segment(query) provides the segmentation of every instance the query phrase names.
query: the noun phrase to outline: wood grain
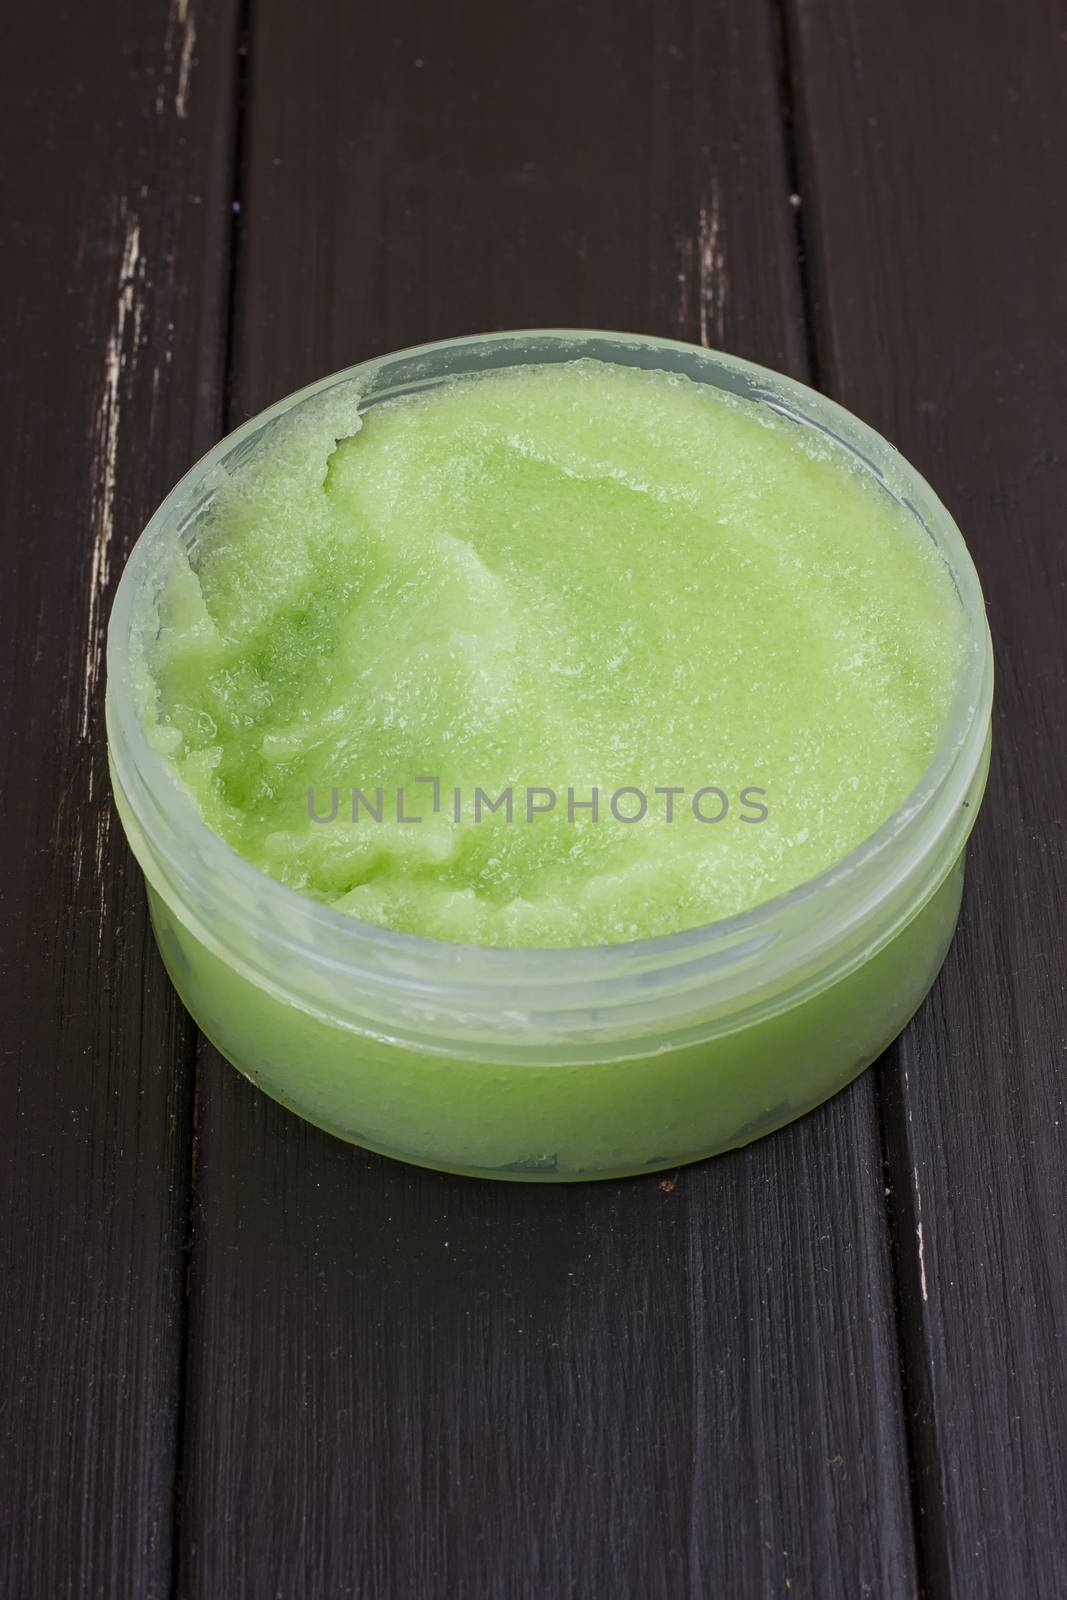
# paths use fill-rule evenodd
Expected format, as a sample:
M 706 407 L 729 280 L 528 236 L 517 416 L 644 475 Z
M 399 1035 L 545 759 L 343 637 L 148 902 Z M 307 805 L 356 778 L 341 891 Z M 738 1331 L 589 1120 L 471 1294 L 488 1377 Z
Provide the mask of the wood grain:
M 0 617 L 11 669 L 0 679 L 0 1001 L 6 1153 L 0 1181 L 0 1595 L 86 1596 L 645 1597 L 1059 1597 L 1067 1564 L 1067 1351 L 1064 935 L 1067 762 L 1067 291 L 1062 153 L 1067 144 L 1067 24 L 1059 1 L 685 0 L 365 8 L 275 0 L 152 0 L 74 7 L 20 10 L 0 61 L 0 175 L 6 219 L 0 385 L 10 444 L 0 462 L 5 541 Z M 113 822 L 103 748 L 101 643 L 120 563 L 155 503 L 222 429 L 318 374 L 405 343 L 499 326 L 613 326 L 705 340 L 816 381 L 900 444 L 957 513 L 985 581 L 998 656 L 995 759 L 960 934 L 933 999 L 879 1068 L 815 1115 L 750 1150 L 661 1179 L 560 1189 L 481 1184 L 409 1169 L 351 1149 L 286 1115 L 195 1040 L 153 952 L 139 875 Z
M 0 604 L 9 671 L 3 674 L 0 855 L 3 1174 L 0 1196 L 0 1374 L 0 1591 L 6 1596 L 160 1596 L 169 1593 L 180 1386 L 193 1032 L 168 987 L 148 932 L 142 884 L 114 825 L 103 745 L 102 646 L 110 597 L 123 557 L 158 498 L 217 431 L 228 206 L 232 9 L 123 4 L 27 8 L 8 18 L 0 67 L 0 167 L 5 225 L 1 390 L 7 427 L 0 469 L 5 564 Z
M 282 1112 L 205 1051 L 200 1104 L 181 1595 L 495 1596 L 912 1595 L 916 1584 L 875 1083 L 870 1077 L 803 1124 L 744 1153 L 683 1172 L 670 1192 L 656 1179 L 561 1190 L 482 1184 L 408 1169 L 343 1146 Z M 501 326 L 600 325 L 703 338 L 803 374 L 806 350 L 772 14 L 761 4 L 469 6 L 352 11 L 338 2 L 300 9 L 274 0 L 256 6 L 249 66 L 231 421 L 337 366 L 418 340 Z
M 805 213 L 818 306 L 818 344 L 828 389 L 893 439 L 942 493 L 966 535 L 985 585 L 998 666 L 994 761 L 985 809 L 974 844 L 963 925 L 939 988 L 882 1074 L 919 1491 L 922 1568 L 930 1594 L 961 1597 L 1062 1596 L 1067 1568 L 1067 1338 L 1064 1226 L 1067 1219 L 1067 1003 L 1063 909 L 1067 893 L 1067 558 L 1063 525 L 1067 496 L 1067 208 L 1062 171 L 1067 138 L 1067 15 L 1055 0 L 1014 7 L 900 0 L 896 5 L 794 2 L 791 9 Z

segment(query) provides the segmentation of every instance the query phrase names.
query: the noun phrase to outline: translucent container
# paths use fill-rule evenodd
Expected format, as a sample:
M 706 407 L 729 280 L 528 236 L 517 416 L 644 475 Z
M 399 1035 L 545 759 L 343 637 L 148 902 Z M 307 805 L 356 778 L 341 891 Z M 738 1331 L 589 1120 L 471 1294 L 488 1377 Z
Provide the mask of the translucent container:
M 925 998 L 952 940 L 962 888 L 965 846 L 982 797 L 989 757 L 992 657 L 980 586 L 959 531 L 929 487 L 883 439 L 823 396 L 766 369 L 702 348 L 624 334 L 551 331 L 497 334 L 430 345 L 361 364 L 283 400 L 216 446 L 167 497 L 133 550 L 119 587 L 108 633 L 107 730 L 115 798 L 129 841 L 144 872 L 158 944 L 175 987 L 206 1036 L 251 1080 L 291 1109 L 342 1138 L 413 1163 L 483 1177 L 552 1181 L 614 1177 L 676 1166 L 744 1144 L 800 1116 L 846 1084 L 886 1047 Z M 363 923 L 291 891 L 246 862 L 208 828 L 170 765 L 147 741 L 140 715 L 148 689 L 143 642 L 155 634 L 159 590 L 179 542 L 194 560 L 213 494 L 231 471 L 270 444 L 280 418 L 336 385 L 356 384 L 364 408 L 462 374 L 579 356 L 674 372 L 747 397 L 835 437 L 914 516 L 953 574 L 967 633 L 967 657 L 958 695 L 927 773 L 903 805 L 869 839 L 819 877 L 740 916 L 674 935 L 627 944 L 574 950 L 489 949 L 436 942 Z

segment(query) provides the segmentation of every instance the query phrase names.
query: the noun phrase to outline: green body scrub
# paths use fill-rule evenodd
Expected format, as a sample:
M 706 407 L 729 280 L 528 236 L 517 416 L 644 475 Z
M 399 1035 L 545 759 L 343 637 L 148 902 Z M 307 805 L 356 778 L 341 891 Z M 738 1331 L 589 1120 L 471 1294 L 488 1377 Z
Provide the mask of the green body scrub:
M 821 397 L 779 376 L 703 349 L 623 335 L 524 333 L 449 342 L 372 361 L 283 403 L 218 446 L 168 498 L 137 545 L 119 587 L 108 640 L 108 744 L 118 809 L 146 879 L 157 938 L 172 979 L 202 1029 L 241 1070 L 277 1098 L 341 1137 L 423 1164 L 486 1176 L 557 1180 L 652 1171 L 747 1142 L 827 1098 L 883 1050 L 922 1000 L 944 957 L 958 914 L 966 841 L 981 799 L 988 757 L 992 662 L 979 583 L 956 527 L 924 482 L 877 435 Z
M 291 436 L 220 494 L 195 570 L 180 567 L 167 590 L 154 660 L 160 740 L 212 827 L 247 859 L 297 891 L 379 925 L 439 939 L 491 945 L 578 946 L 630 941 L 698 926 L 746 910 L 824 871 L 872 833 L 909 794 L 928 765 L 960 675 L 962 623 L 950 576 L 936 548 L 911 515 L 831 440 L 770 410 L 680 377 L 585 360 L 470 378 L 373 408 L 349 438 L 334 435 L 359 420 L 329 407 L 291 424 Z

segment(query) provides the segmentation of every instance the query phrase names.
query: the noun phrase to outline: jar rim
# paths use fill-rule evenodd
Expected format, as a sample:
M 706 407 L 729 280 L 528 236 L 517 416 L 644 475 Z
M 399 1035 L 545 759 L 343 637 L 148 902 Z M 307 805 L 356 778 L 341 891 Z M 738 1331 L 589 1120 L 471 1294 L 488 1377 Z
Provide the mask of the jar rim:
M 710 971 L 737 973 L 731 988 L 743 994 L 764 988 L 769 976 L 765 961 L 754 967 L 749 957 L 776 943 L 776 972 L 837 944 L 922 870 L 956 822 L 982 764 L 992 703 L 992 650 L 979 578 L 956 522 L 920 474 L 879 434 L 834 402 L 798 381 L 738 357 L 669 339 L 596 330 L 532 329 L 459 337 L 381 355 L 321 378 L 253 416 L 210 449 L 165 497 L 132 549 L 116 592 L 107 639 L 107 719 L 109 752 L 116 781 L 162 871 L 182 896 L 196 898 L 202 887 L 227 885 L 262 914 L 261 932 L 275 954 L 424 995 L 460 983 L 468 1000 L 497 1004 L 502 991 L 512 997 L 559 988 L 577 997 L 630 983 L 637 973 L 683 967 L 698 955 Z M 953 579 L 965 618 L 967 660 L 931 762 L 910 794 L 876 830 L 823 872 L 745 911 L 692 928 L 621 944 L 543 948 L 452 943 L 371 924 L 292 890 L 245 859 L 209 826 L 170 762 L 149 740 L 139 707 L 135 644 L 147 590 L 166 571 L 169 556 L 219 477 L 270 426 L 298 406 L 341 386 L 358 385 L 361 396 L 384 377 L 390 394 L 490 368 L 583 357 L 671 369 L 761 401 L 842 443 L 913 514 L 936 545 Z

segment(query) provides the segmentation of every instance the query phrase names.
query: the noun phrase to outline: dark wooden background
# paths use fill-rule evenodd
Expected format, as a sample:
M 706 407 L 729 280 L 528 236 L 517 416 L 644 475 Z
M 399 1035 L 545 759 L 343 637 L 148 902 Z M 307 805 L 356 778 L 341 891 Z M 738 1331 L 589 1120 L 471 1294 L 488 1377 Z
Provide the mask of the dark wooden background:
M 490 0 L 356 5 L 338 0 L 57 0 L 10 13 L 0 63 L 2 503 L 2 788 L 0 1593 L 5 1597 L 419 1597 L 430 1600 L 926 1596 L 998 1600 L 1067 1594 L 1067 1006 L 1064 965 L 1067 612 L 1067 12 L 1060 0 Z M 111 810 L 103 740 L 101 647 L 122 559 L 164 491 L 219 435 L 272 400 L 326 371 L 417 341 L 495 327 L 587 324 L 702 340 L 807 378 L 888 434 L 931 479 L 963 526 L 986 586 L 999 668 L 995 760 L 958 939 L 931 1002 L 879 1066 L 817 1114 L 753 1148 L 677 1175 L 576 1188 L 496 1186 L 407 1169 L 337 1143 L 262 1098 L 199 1039 L 168 988 L 147 927 L 142 887 Z

